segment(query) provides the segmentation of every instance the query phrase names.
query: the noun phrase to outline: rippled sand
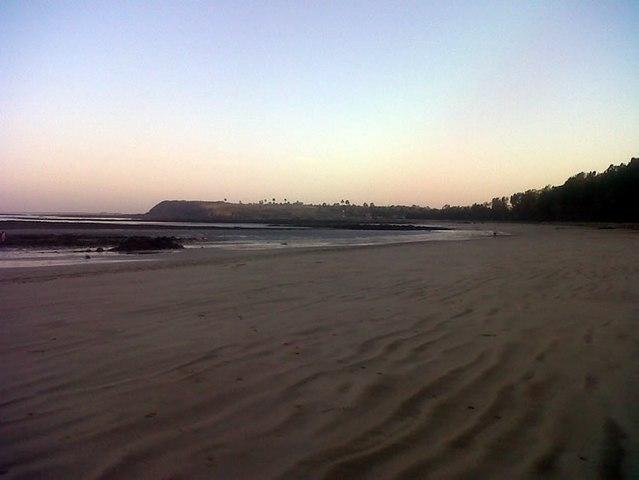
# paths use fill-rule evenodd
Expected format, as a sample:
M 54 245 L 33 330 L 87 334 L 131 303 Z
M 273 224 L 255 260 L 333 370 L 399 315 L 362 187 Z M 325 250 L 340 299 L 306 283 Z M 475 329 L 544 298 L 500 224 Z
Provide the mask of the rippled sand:
M 639 474 L 639 232 L 544 226 L 499 226 L 514 235 L 477 240 L 320 251 L 258 252 L 190 251 L 167 260 L 127 264 L 0 270 L 0 472 L 4 478 L 213 478 L 217 479 L 500 478 L 636 479 Z

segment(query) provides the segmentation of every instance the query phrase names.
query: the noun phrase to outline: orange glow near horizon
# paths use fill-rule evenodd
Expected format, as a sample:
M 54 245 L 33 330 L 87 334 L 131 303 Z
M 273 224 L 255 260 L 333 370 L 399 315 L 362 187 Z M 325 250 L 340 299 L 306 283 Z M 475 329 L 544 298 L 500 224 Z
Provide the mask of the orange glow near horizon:
M 0 6 L 0 125 L 0 212 L 144 212 L 164 199 L 251 201 L 270 198 L 317 203 L 348 199 L 354 203 L 423 205 L 468 204 L 564 181 L 580 171 L 601 170 L 639 155 L 639 66 L 638 9 L 633 4 L 564 6 L 552 2 L 481 9 L 471 2 L 451 6 L 435 3 L 401 11 L 388 4 L 336 8 L 243 8 L 222 2 L 201 11 L 191 5 L 131 6 L 121 8 L 68 2 L 45 6 L 8 2 Z

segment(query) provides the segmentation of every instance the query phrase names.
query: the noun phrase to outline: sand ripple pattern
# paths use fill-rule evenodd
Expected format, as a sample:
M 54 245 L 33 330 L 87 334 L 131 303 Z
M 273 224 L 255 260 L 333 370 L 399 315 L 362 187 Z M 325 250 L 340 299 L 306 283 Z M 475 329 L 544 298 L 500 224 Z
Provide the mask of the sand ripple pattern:
M 251 256 L 245 253 L 205 264 L 179 263 L 105 273 L 46 275 L 3 281 L 1 290 L 0 476 L 14 479 L 47 478 L 122 479 L 126 478 L 315 479 L 639 478 L 639 369 L 639 256 L 633 254 L 638 236 L 622 232 L 538 227 L 509 237 L 468 242 Z

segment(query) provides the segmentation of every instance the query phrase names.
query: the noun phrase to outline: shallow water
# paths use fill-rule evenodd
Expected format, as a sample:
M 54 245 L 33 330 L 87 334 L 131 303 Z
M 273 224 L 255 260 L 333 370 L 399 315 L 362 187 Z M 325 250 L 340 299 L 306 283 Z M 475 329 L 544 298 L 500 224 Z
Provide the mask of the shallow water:
M 295 231 L 289 232 L 232 232 L 222 235 L 205 235 L 200 241 L 187 246 L 198 247 L 204 246 L 210 248 L 241 249 L 303 248 L 343 246 L 362 246 L 433 241 L 467 240 L 482 237 L 491 236 L 492 232 L 486 231 L 468 230 L 414 231 L 359 231 L 328 229 L 309 229 L 302 232 Z
M 96 236 L 125 236 L 129 235 L 152 236 L 175 236 L 188 248 L 210 248 L 240 250 L 252 250 L 346 246 L 359 246 L 436 241 L 457 241 L 492 236 L 492 231 L 463 228 L 427 231 L 423 230 L 390 231 L 378 230 L 354 230 L 323 228 L 274 228 L 265 224 L 219 224 L 184 222 L 152 222 L 128 221 L 120 218 L 92 217 L 70 217 L 50 215 L 0 215 L 0 222 L 12 220 L 51 223 L 50 228 L 32 228 L 25 224 L 25 228 L 12 227 L 6 234 L 72 234 Z M 87 252 L 83 249 L 53 248 L 14 249 L 0 249 L 0 268 L 47 266 L 149 260 L 143 255 L 127 255 L 111 252 Z M 206 228 L 216 225 L 235 228 L 216 229 Z M 94 228 L 86 224 L 99 222 L 102 226 Z M 58 227 L 51 222 L 63 222 L 66 226 Z M 136 225 L 134 230 L 126 225 Z M 86 259 L 87 254 L 92 258 Z
M 124 255 L 114 252 L 88 252 L 71 249 L 40 249 L 42 248 L 32 249 L 11 248 L 0 250 L 0 268 L 43 267 L 83 264 L 108 263 L 112 263 L 136 261 L 146 261 L 151 260 L 143 255 Z M 85 258 L 88 254 L 90 258 Z
M 300 229 L 306 227 L 296 227 L 271 225 L 263 223 L 224 223 L 202 222 L 170 222 L 138 220 L 131 217 L 114 217 L 80 216 L 42 215 L 32 214 L 0 214 L 0 221 L 51 223 L 78 224 L 93 224 L 123 226 L 144 226 L 201 227 L 206 228 L 206 227 L 253 229 Z

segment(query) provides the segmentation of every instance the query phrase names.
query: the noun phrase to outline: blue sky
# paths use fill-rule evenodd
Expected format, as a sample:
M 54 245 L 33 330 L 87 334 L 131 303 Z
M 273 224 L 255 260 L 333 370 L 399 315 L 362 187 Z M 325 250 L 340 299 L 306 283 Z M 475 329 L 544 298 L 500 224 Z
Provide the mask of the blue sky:
M 353 202 L 437 205 L 470 203 L 532 187 L 561 183 L 568 175 L 584 170 L 599 170 L 639 154 L 639 2 L 15 2 L 0 2 L 0 159 L 4 180 L 0 180 L 0 211 L 80 210 L 143 211 L 166 198 L 253 200 L 275 197 L 317 202 L 348 198 Z

